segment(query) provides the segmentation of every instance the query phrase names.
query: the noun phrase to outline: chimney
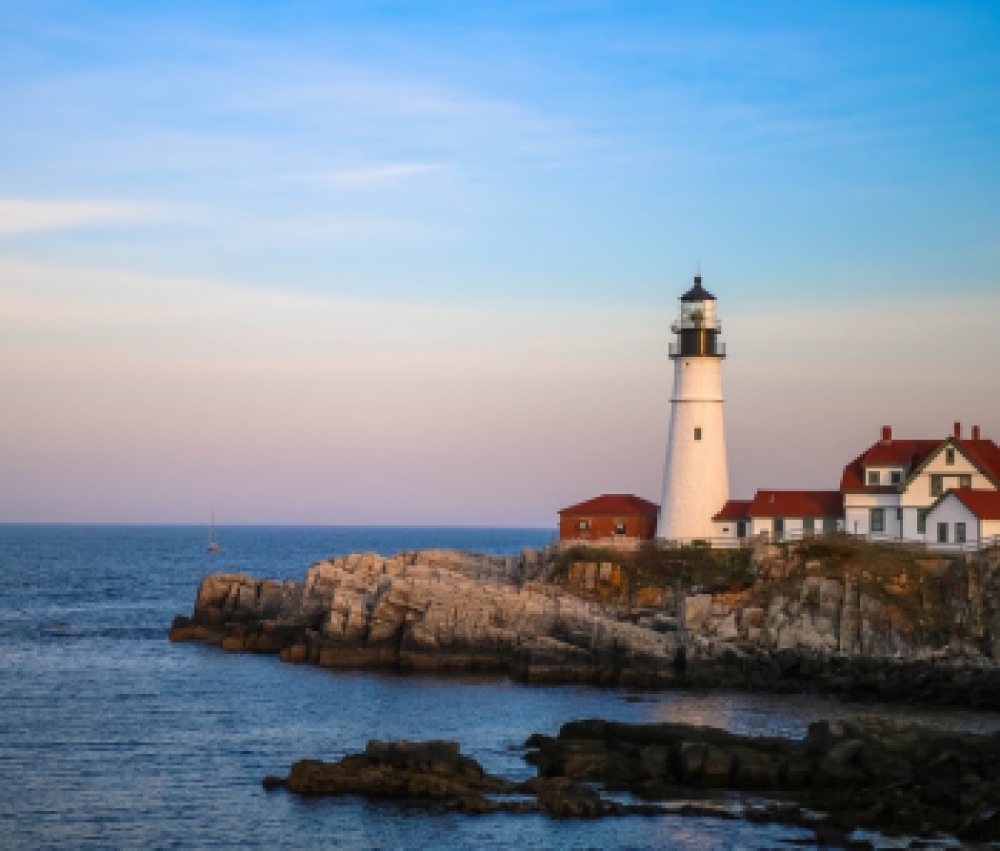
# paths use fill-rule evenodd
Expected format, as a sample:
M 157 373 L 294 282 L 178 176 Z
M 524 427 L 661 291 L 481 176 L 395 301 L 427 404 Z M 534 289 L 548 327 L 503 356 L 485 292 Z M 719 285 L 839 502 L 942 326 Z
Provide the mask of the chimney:
M 980 425 L 973 425 L 971 429 L 971 440 L 980 440 L 981 438 Z
M 961 424 L 958 420 L 954 424 L 954 430 L 953 434 L 955 439 L 961 439 Z
M 881 440 L 884 445 L 892 441 L 892 427 L 889 425 L 883 425 L 881 429 Z

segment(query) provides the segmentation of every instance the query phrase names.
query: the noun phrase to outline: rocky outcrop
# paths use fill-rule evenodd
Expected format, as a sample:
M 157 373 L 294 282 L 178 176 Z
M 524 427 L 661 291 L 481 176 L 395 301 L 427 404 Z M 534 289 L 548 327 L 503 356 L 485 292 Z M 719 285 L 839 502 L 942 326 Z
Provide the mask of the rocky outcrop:
M 444 807 L 469 812 L 491 812 L 503 808 L 503 803 L 485 797 L 484 793 L 509 793 L 515 789 L 515 784 L 486 773 L 478 762 L 460 754 L 458 744 L 450 741 L 388 742 L 372 740 L 361 754 L 348 755 L 334 764 L 316 760 L 302 760 L 294 763 L 287 777 L 265 776 L 264 787 L 270 790 L 281 787 L 302 795 L 359 795 L 378 798 L 419 799 L 438 802 Z
M 849 844 L 848 834 L 857 827 L 886 833 L 940 838 L 940 833 L 970 841 L 1000 841 L 1000 735 L 960 734 L 873 721 L 815 723 L 802 740 L 734 735 L 723 730 L 683 724 L 630 725 L 597 720 L 568 722 L 555 737 L 535 733 L 526 743 L 526 759 L 537 767 L 537 776 L 520 784 L 486 773 L 479 763 L 461 754 L 456 742 L 369 742 L 365 751 L 331 763 L 308 759 L 294 763 L 287 777 L 265 777 L 265 789 L 282 788 L 302 795 L 357 795 L 414 802 L 472 814 L 541 812 L 560 819 L 666 813 L 784 822 L 813 828 L 824 843 Z M 647 803 L 625 803 L 605 797 L 601 790 L 630 792 Z M 717 805 L 721 793 L 729 793 L 724 810 Z
M 810 825 L 827 833 L 831 829 L 846 832 L 859 827 L 890 833 L 929 836 L 942 832 L 964 840 L 1000 841 L 1000 734 L 986 735 L 960 734 L 872 721 L 815 723 L 803 740 L 741 736 L 715 729 L 679 724 L 628 725 L 596 720 L 565 724 L 556 737 L 535 735 L 528 740 L 529 760 L 538 767 L 539 776 L 596 782 L 617 790 L 628 790 L 648 800 L 667 800 L 689 796 L 693 790 L 722 790 L 749 792 L 796 805 L 746 815 Z
M 403 553 L 390 557 L 358 553 L 313 564 L 301 582 L 262 580 L 239 574 L 213 574 L 202 580 L 192 616 L 175 618 L 170 638 L 215 643 L 227 650 L 280 654 L 284 661 L 336 668 L 387 668 L 404 672 L 501 674 L 532 682 L 576 682 L 647 687 L 695 686 L 784 691 L 818 691 L 852 698 L 932 703 L 1000 710 L 1000 566 L 989 554 L 974 562 L 916 560 L 904 553 L 846 545 L 852 564 L 835 555 L 823 560 L 810 558 L 808 548 L 764 546 L 755 579 L 735 591 L 710 593 L 667 572 L 680 556 L 672 552 L 659 581 L 670 588 L 671 606 L 655 609 L 579 596 L 551 574 L 556 565 L 530 550 L 517 557 L 493 557 L 443 550 Z
M 658 812 L 659 808 L 647 805 L 625 805 L 607 800 L 587 784 L 564 777 L 537 777 L 524 783 L 517 783 L 486 773 L 478 762 L 460 753 L 458 744 L 452 741 L 388 742 L 371 740 L 363 753 L 349 755 L 334 763 L 306 759 L 294 763 L 287 777 L 266 776 L 262 784 L 269 791 L 283 787 L 297 794 L 330 796 L 357 795 L 373 798 L 415 802 L 475 815 L 501 811 L 513 813 L 540 812 L 559 818 L 595 818 L 603 816 Z
M 848 540 L 831 539 L 781 546 L 765 544 L 757 547 L 755 581 L 738 593 L 688 594 L 679 607 L 685 629 L 689 682 L 705 686 L 728 680 L 732 686 L 792 690 L 810 689 L 864 699 L 911 700 L 980 708 L 1000 709 L 1000 552 L 957 558 L 929 558 L 900 549 L 872 546 Z
M 173 641 L 196 640 L 219 644 L 225 649 L 279 654 L 288 662 L 308 662 L 334 668 L 388 667 L 403 671 L 503 673 L 533 682 L 586 682 L 651 686 L 668 684 L 676 678 L 677 638 L 604 615 L 592 605 L 534 578 L 540 568 L 535 554 L 528 552 L 516 560 L 429 550 L 384 558 L 375 554 L 355 554 L 314 564 L 301 582 L 260 580 L 239 574 L 214 574 L 201 582 L 192 618 L 176 617 L 170 634 Z

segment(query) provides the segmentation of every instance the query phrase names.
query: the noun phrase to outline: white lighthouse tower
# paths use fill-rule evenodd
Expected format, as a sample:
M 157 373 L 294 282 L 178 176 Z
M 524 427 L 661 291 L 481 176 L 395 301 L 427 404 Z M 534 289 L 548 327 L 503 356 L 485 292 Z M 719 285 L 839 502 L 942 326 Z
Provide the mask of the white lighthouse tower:
M 694 278 L 694 286 L 680 297 L 680 319 L 671 326 L 677 340 L 669 345 L 669 355 L 674 364 L 674 377 L 661 506 L 657 534 L 658 538 L 680 542 L 688 542 L 695 539 L 709 540 L 713 533 L 712 518 L 728 499 L 728 477 L 723 418 L 721 367 L 726 347 L 719 339 L 722 324 L 717 320 L 715 296 L 703 289 L 700 274 Z

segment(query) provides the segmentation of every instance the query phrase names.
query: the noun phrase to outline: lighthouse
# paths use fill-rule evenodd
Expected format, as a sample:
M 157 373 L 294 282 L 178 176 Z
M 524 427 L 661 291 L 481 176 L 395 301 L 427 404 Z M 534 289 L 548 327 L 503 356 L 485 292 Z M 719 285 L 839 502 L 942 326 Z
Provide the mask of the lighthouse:
M 673 386 L 661 505 L 657 531 L 658 538 L 673 541 L 710 540 L 713 534 L 712 518 L 728 500 L 728 477 L 724 430 L 721 365 L 725 355 L 725 344 L 720 341 L 721 325 L 716 314 L 716 297 L 704 289 L 700 275 L 694 277 L 694 286 L 680 297 L 680 317 L 671 327 L 676 339 L 669 345 L 669 356 L 674 365 Z

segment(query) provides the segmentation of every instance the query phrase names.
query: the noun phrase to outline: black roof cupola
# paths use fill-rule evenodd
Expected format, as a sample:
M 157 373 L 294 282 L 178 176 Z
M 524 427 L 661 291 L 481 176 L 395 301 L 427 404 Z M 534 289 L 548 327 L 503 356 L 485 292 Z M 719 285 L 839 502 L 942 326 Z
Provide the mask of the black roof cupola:
M 715 296 L 703 288 L 701 275 L 694 276 L 694 286 L 681 296 L 681 301 L 687 302 L 694 301 L 700 301 L 715 300 Z

